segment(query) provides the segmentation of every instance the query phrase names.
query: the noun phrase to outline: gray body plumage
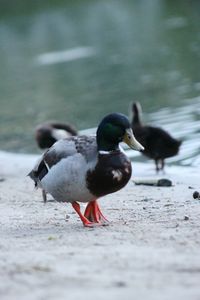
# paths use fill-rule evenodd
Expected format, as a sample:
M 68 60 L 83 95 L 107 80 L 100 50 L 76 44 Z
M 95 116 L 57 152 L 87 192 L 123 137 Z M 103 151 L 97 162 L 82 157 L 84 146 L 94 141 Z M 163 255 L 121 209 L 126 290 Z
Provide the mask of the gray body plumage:
M 95 167 L 97 159 L 97 152 L 96 137 L 77 136 L 79 137 L 73 137 L 56 142 L 47 152 L 46 151 L 29 175 L 34 180 L 36 185 L 42 188 L 46 193 L 50 193 L 57 201 L 64 202 L 72 202 L 76 201 L 83 202 L 88 202 L 94 200 L 94 196 L 89 191 L 87 187 L 86 176 L 87 172 Z M 75 194 L 77 198 L 73 198 Z

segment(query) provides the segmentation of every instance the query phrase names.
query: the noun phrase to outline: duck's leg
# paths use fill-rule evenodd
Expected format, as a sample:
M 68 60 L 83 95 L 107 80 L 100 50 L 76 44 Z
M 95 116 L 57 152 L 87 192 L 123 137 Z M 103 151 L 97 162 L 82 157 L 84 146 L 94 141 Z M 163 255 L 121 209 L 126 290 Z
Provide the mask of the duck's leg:
M 88 203 L 88 204 L 85 211 L 84 215 L 89 221 L 97 223 L 100 225 L 104 225 L 108 224 L 109 221 L 106 219 L 101 211 L 99 206 L 97 200 L 95 200 Z
M 85 217 L 92 222 L 96 222 L 98 221 L 94 218 L 93 209 L 93 201 L 91 202 L 89 202 L 86 207 L 84 214 Z
M 164 159 L 161 159 L 161 170 L 164 170 L 165 163 Z
M 98 217 L 99 218 L 99 222 L 100 222 L 104 225 L 108 225 L 109 221 L 108 220 L 103 214 L 101 210 L 97 201 L 93 201 L 95 202 L 94 205 L 95 209 L 95 213 Z
M 164 169 L 165 164 L 164 159 L 155 159 L 156 169 L 157 174 L 159 171 L 160 171 Z
M 159 159 L 155 159 L 156 171 L 158 173 L 160 169 L 159 168 Z
M 82 221 L 84 226 L 87 227 L 93 227 L 94 223 L 93 225 L 93 222 L 89 221 L 81 212 L 80 210 L 80 206 L 77 202 L 73 202 L 72 205 L 72 206 L 79 216 L 81 220 Z
M 43 201 L 45 204 L 47 201 L 47 197 L 46 193 L 44 189 L 42 189 L 42 193 Z

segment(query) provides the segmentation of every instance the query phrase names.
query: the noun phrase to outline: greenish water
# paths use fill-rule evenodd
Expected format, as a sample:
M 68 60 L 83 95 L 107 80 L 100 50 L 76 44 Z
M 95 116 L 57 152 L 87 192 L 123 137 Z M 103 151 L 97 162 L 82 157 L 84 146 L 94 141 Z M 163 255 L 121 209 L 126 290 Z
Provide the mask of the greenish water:
M 38 152 L 33 136 L 35 126 L 49 119 L 71 122 L 80 130 L 97 126 L 98 122 L 106 113 L 117 111 L 128 114 L 130 103 L 134 100 L 139 100 L 143 107 L 145 120 L 168 129 L 176 136 L 185 139 L 182 156 L 176 161 L 190 164 L 194 161 L 198 161 L 200 129 L 200 1 L 135 0 L 119 0 L 39 1 L 16 0 L 12 1 L 0 0 L 0 149 L 21 152 Z

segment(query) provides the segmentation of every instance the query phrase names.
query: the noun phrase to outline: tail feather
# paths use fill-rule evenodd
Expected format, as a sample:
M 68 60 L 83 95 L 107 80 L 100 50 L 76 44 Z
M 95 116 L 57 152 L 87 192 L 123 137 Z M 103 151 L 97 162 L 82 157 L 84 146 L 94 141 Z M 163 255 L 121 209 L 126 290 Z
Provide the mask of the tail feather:
M 132 104 L 132 114 L 133 112 L 132 124 L 133 126 L 138 125 L 142 125 L 141 117 L 142 111 L 141 106 L 139 102 L 136 102 Z
M 40 185 L 40 182 L 44 176 L 48 173 L 48 169 L 46 164 L 45 164 L 44 160 L 41 160 L 35 167 L 27 176 L 28 176 L 34 181 L 35 185 L 35 187 L 39 187 L 37 186 Z

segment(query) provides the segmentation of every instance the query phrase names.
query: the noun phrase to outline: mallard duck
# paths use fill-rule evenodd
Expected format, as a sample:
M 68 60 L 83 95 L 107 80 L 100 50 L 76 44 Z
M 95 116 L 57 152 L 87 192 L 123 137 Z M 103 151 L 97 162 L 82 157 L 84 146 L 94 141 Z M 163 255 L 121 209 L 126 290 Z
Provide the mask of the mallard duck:
M 61 139 L 66 138 L 71 136 L 75 136 L 77 135 L 77 131 L 71 125 L 63 123 L 55 122 L 49 122 L 42 124 L 37 127 L 35 133 L 35 138 L 39 148 L 44 149 L 49 148 L 57 141 Z
M 106 116 L 100 123 L 98 127 L 96 136 L 82 136 L 70 137 L 56 142 L 51 148 L 46 151 L 29 175 L 34 181 L 36 186 L 41 188 L 47 193 L 51 194 L 54 199 L 60 202 L 69 202 L 72 206 L 79 216 L 84 226 L 91 227 L 96 224 L 101 225 L 105 225 L 108 221 L 103 215 L 98 204 L 97 199 L 108 194 L 118 191 L 127 184 L 131 176 L 132 171 L 131 162 L 118 144 L 123 141 L 133 149 L 140 151 L 144 149 L 142 145 L 138 143 L 133 134 L 128 119 L 124 114 L 114 113 Z M 81 213 L 79 202 L 83 202 L 88 203 L 84 214 Z
M 139 103 L 133 103 L 132 107 L 133 117 L 131 123 L 133 132 L 136 138 L 144 147 L 143 154 L 149 158 L 154 159 L 156 167 L 156 171 L 163 170 L 165 165 L 165 158 L 174 156 L 178 154 L 179 148 L 182 142 L 173 138 L 170 134 L 161 128 L 157 127 L 149 126 L 143 124 L 141 120 L 141 107 Z

